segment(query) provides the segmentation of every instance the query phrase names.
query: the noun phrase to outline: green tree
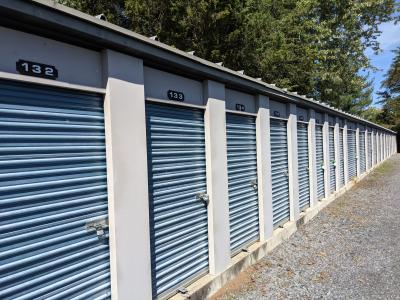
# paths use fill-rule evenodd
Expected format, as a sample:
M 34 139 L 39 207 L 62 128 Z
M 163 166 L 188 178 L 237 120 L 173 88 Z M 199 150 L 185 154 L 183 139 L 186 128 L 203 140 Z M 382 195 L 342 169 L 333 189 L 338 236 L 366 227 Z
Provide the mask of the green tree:
M 380 103 L 382 104 L 382 111 L 377 118 L 379 122 L 394 130 L 400 132 L 400 46 L 395 51 L 394 49 L 395 56 L 387 73 L 381 87 L 383 90 L 379 93 L 381 97 Z
M 255 77 L 262 77 L 266 82 L 275 84 L 328 103 L 349 112 L 361 114 L 371 103 L 371 91 L 370 84 L 365 76 L 360 75 L 360 70 L 372 69 L 369 59 L 363 52 L 369 47 L 378 52 L 380 47 L 376 39 L 379 35 L 378 24 L 394 19 L 393 14 L 398 9 L 395 0 L 224 0 L 97 0 L 58 0 L 63 3 L 93 15 L 104 13 L 110 21 L 147 36 L 157 36 L 160 41 L 185 51 L 195 51 L 195 55 L 214 62 L 223 62 L 226 67 L 236 70 L 245 70 L 246 74 Z

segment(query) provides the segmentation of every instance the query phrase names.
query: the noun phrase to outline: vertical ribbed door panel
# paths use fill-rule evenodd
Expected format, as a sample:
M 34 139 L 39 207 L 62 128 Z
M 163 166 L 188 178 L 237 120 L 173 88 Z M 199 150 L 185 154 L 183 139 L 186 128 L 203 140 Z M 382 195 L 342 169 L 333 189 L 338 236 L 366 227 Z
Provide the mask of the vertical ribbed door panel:
M 89 221 L 102 220 L 107 223 L 108 211 L 103 100 L 101 96 L 79 92 L 72 92 L 38 86 L 0 82 L 0 166 L 0 299 L 108 299 L 110 294 L 109 249 L 106 227 L 104 234 L 97 236 L 96 230 L 87 229 L 86 225 Z
M 347 141 L 348 145 L 348 167 L 349 181 L 357 176 L 357 171 L 356 150 L 356 132 L 353 130 L 348 130 L 347 133 L 348 133 L 348 137 Z
M 297 125 L 298 159 L 298 170 L 299 192 L 299 200 L 300 210 L 304 210 L 306 208 L 310 206 L 310 196 L 309 173 L 309 160 L 308 137 L 308 124 L 306 123 L 298 122 Z
M 324 163 L 323 146 L 323 129 L 322 125 L 317 124 L 315 127 L 316 133 L 315 131 L 316 141 L 316 158 L 317 180 L 317 196 L 318 200 L 322 199 L 325 195 L 324 178 L 324 171 L 323 167 Z
M 359 144 L 360 162 L 360 173 L 363 174 L 366 170 L 366 163 L 365 146 L 365 132 L 361 132 L 360 130 L 359 137 Z
M 372 133 L 369 132 L 367 136 L 368 138 L 368 167 L 371 168 L 372 166 L 373 160 L 372 153 L 373 155 L 372 144 Z
M 233 254 L 255 241 L 259 240 L 259 217 L 257 183 L 256 125 L 254 117 L 234 114 L 227 114 L 226 121 L 227 127 L 228 179 L 229 209 L 230 231 L 230 246 Z
M 205 139 L 204 134 L 204 112 L 200 110 L 158 104 L 146 103 L 146 117 L 148 152 L 149 180 L 150 219 L 151 233 L 153 289 L 154 296 L 166 295 L 174 292 L 192 280 L 208 272 L 208 235 L 207 204 L 197 196 L 206 192 Z
M 340 173 L 339 171 L 340 177 L 340 182 L 339 180 L 340 187 L 344 186 L 345 185 L 345 181 L 344 158 L 344 143 L 343 128 L 340 128 L 339 131 L 339 159 Z
M 271 145 L 271 166 L 272 188 L 273 216 L 273 224 L 275 227 L 280 225 L 289 220 L 290 215 L 289 192 L 288 162 L 287 132 L 287 121 L 278 119 L 271 118 L 270 123 L 271 124 L 270 131 L 271 135 L 270 139 Z
M 329 158 L 330 178 L 330 191 L 331 193 L 335 192 L 336 188 L 336 170 L 335 153 L 334 134 L 334 127 L 329 127 Z

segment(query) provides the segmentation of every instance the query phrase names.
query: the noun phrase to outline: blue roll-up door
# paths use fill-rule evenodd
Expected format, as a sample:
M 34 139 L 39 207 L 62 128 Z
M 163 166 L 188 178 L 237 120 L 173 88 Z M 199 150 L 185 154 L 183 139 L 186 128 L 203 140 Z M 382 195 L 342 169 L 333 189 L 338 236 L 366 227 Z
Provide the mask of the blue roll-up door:
M 207 203 L 203 197 L 206 192 L 206 172 L 204 126 L 204 112 L 200 110 L 152 103 L 146 103 L 147 142 L 148 152 L 150 214 L 152 257 L 153 291 L 154 297 L 174 293 L 191 281 L 208 272 L 208 236 Z
M 360 130 L 359 135 L 359 144 L 360 162 L 360 171 L 362 175 L 366 170 L 366 163 L 365 146 L 365 132 L 361 132 Z
M 329 158 L 330 178 L 330 191 L 331 193 L 335 192 L 336 188 L 336 168 L 335 153 L 334 134 L 334 127 L 329 127 Z
M 315 127 L 316 133 L 316 158 L 317 180 L 317 196 L 318 200 L 322 199 L 325 195 L 324 178 L 324 171 L 323 167 L 324 165 L 323 144 L 323 129 L 322 125 L 317 124 Z
M 226 119 L 227 132 L 228 174 L 229 212 L 230 228 L 230 247 L 233 254 L 259 239 L 259 211 L 257 185 L 257 167 L 256 130 L 255 117 L 228 113 Z
M 347 131 L 348 139 L 347 137 L 348 149 L 348 172 L 349 180 L 351 180 L 357 176 L 357 171 L 356 150 L 356 132 L 353 130 L 349 130 Z
M 273 224 L 275 227 L 281 225 L 289 220 L 290 214 L 289 194 L 288 159 L 287 136 L 287 121 L 285 120 L 271 118 L 270 123 L 271 161 L 272 191 L 273 213 Z
M 298 170 L 299 192 L 299 200 L 300 210 L 303 210 L 310 206 L 310 195 L 309 172 L 309 160 L 308 137 L 308 123 L 298 122 L 297 125 L 297 131 L 298 153 Z
M 372 133 L 368 132 L 368 136 L 367 134 L 368 140 L 367 139 L 368 145 L 368 168 L 370 169 L 372 166 L 373 160 L 372 153 L 373 155 L 372 146 Z
M 110 299 L 109 251 L 107 221 L 108 211 L 103 100 L 102 96 L 81 92 L 76 92 L 40 86 L 20 84 L 2 81 L 0 85 L 0 214 L 0 299 Z M 102 229 L 97 232 L 92 225 L 97 223 Z
M 344 143 L 343 128 L 340 128 L 339 131 L 339 159 L 340 173 L 339 171 L 340 176 L 339 181 L 340 187 L 344 186 L 345 182 L 345 176 L 344 157 Z

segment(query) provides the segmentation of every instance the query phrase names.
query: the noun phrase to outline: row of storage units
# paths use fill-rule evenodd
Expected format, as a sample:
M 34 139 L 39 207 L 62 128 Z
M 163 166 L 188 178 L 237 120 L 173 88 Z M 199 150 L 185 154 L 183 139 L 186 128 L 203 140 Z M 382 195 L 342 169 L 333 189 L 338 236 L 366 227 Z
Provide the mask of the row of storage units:
M 168 295 L 177 291 L 182 291 L 181 287 L 207 273 L 209 269 L 207 202 L 206 157 L 204 113 L 201 109 L 182 107 L 148 102 L 146 106 L 148 142 L 149 176 L 153 276 L 154 296 Z M 227 111 L 226 116 L 226 132 L 230 243 L 231 257 L 246 249 L 250 245 L 259 240 L 260 234 L 259 222 L 260 216 L 258 191 L 256 115 Z M 366 157 L 374 153 L 372 147 L 365 143 L 365 131 L 337 127 L 337 135 L 334 126 L 328 126 L 328 137 L 324 137 L 324 124 L 315 124 L 315 141 L 310 141 L 310 122 L 297 120 L 297 129 L 298 197 L 300 211 L 306 210 L 311 205 L 310 159 L 313 155 L 309 145 L 315 145 L 317 192 L 318 201 L 337 191 L 336 167 L 340 168 L 338 187 L 344 186 L 345 174 L 345 166 L 347 165 L 347 182 L 367 172 Z M 273 228 L 278 228 L 290 220 L 290 204 L 289 129 L 287 118 L 270 116 L 271 175 Z M 325 193 L 325 171 L 329 169 L 328 187 L 330 193 Z M 328 143 L 328 162 L 324 160 L 325 143 Z M 371 139 L 377 135 L 370 131 Z M 372 168 L 372 164 L 368 164 L 368 169 Z
M 109 253 L 106 230 L 88 230 L 85 219 L 107 218 L 107 197 L 104 120 L 102 97 L 94 94 L 68 92 L 60 90 L 6 82 L 2 82 L 0 88 L 0 104 L 2 128 L 1 161 L 1 261 L 0 296 L 3 300 L 46 295 L 46 299 L 75 296 L 90 298 L 106 294 L 110 288 Z M 209 271 L 209 236 L 208 229 L 205 127 L 204 113 L 202 109 L 146 102 L 146 115 L 150 221 L 153 292 L 155 297 L 170 295 Z M 348 181 L 364 173 L 390 153 L 383 134 L 374 130 L 359 131 L 330 126 L 324 138 L 324 124 L 315 124 L 315 140 L 311 141 L 309 121 L 297 121 L 297 147 L 299 206 L 301 212 L 311 206 L 311 145 L 315 145 L 317 200 L 326 198 L 324 173 L 329 170 L 329 193 L 333 193 L 345 184 L 346 164 Z M 229 211 L 230 247 L 232 257 L 259 239 L 259 215 L 256 116 L 231 112 L 226 113 L 226 132 Z M 288 118 L 270 117 L 271 174 L 273 223 L 275 229 L 290 220 Z M 324 160 L 324 142 L 328 142 L 328 162 Z
M 302 97 L 256 81 L 218 65 L 214 65 L 147 38 L 134 35 L 100 20 L 41 1 L 16 1 L 0 2 L 0 20 L 13 16 L 5 24 L 18 28 L 0 27 L 2 42 L 0 62 L 0 299 L 110 299 L 116 292 L 118 299 L 165 299 L 177 293 L 185 293 L 189 284 L 210 273 L 219 274 L 228 268 L 234 257 L 259 241 L 264 243 L 268 223 L 270 234 L 290 221 L 297 221 L 300 213 L 316 205 L 393 154 L 396 149 L 393 133 L 376 125 Z M 222 270 L 215 266 L 214 258 L 226 249 L 227 262 Z M 205 96 L 214 89 L 218 90 L 213 96 Z M 150 296 L 140 293 L 148 288 Z M 215 251 L 215 244 L 222 246 Z

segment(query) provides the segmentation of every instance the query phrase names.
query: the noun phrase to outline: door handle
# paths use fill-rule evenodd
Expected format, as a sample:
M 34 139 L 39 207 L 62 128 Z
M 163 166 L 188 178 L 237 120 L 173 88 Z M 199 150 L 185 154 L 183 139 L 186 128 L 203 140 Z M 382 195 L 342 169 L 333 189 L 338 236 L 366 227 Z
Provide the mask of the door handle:
M 257 179 L 250 181 L 250 183 L 254 190 L 257 190 L 258 186 Z
M 196 196 L 197 199 L 202 201 L 206 203 L 206 205 L 208 205 L 210 200 L 209 197 L 210 196 L 206 193 L 204 192 L 202 193 L 198 193 Z
M 109 226 L 108 223 L 108 218 L 100 218 L 102 219 L 92 220 L 87 222 L 86 225 L 86 229 L 88 232 L 95 231 L 97 236 L 100 241 L 102 241 L 106 240 L 109 236 L 107 230 Z

